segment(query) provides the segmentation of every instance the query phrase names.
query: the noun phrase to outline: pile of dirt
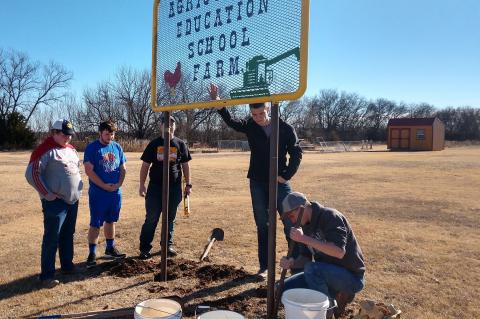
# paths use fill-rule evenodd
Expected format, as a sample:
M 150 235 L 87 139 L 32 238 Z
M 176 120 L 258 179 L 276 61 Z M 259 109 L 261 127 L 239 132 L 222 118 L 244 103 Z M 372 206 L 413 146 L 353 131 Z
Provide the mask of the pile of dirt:
M 247 318 L 263 318 L 266 316 L 267 308 L 266 303 L 267 291 L 267 287 L 263 285 L 255 289 L 248 290 L 238 295 L 225 297 L 215 300 L 202 300 L 201 304 L 207 305 L 212 309 L 228 310 L 240 313 Z M 187 304 L 184 308 L 184 314 L 187 316 L 193 316 L 197 305 L 191 304 Z
M 206 302 L 213 309 L 217 309 L 228 310 L 240 313 L 247 318 L 264 318 L 267 311 L 266 302 L 266 298 L 256 298 L 251 296 L 245 295 L 238 295 L 236 296 L 227 297 L 212 301 Z M 185 315 L 189 316 L 194 315 L 187 306 L 185 310 Z
M 146 260 L 146 261 L 133 258 L 126 258 L 119 262 L 120 263 L 111 264 L 111 268 L 107 272 L 108 275 L 125 278 L 137 275 L 145 274 L 153 272 L 160 267 L 156 263 L 150 260 Z
M 198 262 L 181 258 L 177 258 L 168 260 L 167 265 L 167 281 L 174 280 L 180 278 L 191 278 L 195 277 L 195 273 L 198 268 Z M 163 281 L 161 274 L 159 271 L 161 268 L 159 263 L 157 270 L 158 271 L 154 276 L 154 281 Z
M 203 285 L 222 280 L 239 280 L 254 276 L 254 275 L 248 273 L 242 268 L 239 269 L 233 266 L 222 264 L 223 265 L 209 264 L 204 266 L 200 263 L 195 261 L 179 258 L 169 260 L 167 267 L 167 280 L 174 280 L 180 278 L 184 279 L 193 278 L 197 278 Z M 154 275 L 154 281 L 162 281 L 162 277 L 160 271 Z
M 111 264 L 105 273 L 109 276 L 127 277 L 144 274 L 154 273 L 154 282 L 146 288 L 148 292 L 158 294 L 162 297 L 171 298 L 172 295 L 178 298 L 178 302 L 182 304 L 184 315 L 188 317 L 193 317 L 199 305 L 208 305 L 212 310 L 217 309 L 229 310 L 240 313 L 247 318 L 265 318 L 267 310 L 266 300 L 267 296 L 267 287 L 263 284 L 257 287 L 241 291 L 234 295 L 225 295 L 222 289 L 241 286 L 258 281 L 256 276 L 247 272 L 242 268 L 237 268 L 231 265 L 219 264 L 207 264 L 181 258 L 168 259 L 167 268 L 167 282 L 163 282 L 159 271 L 161 266 L 159 261 L 150 260 L 146 261 L 132 258 L 128 258 L 117 264 Z M 351 319 L 358 311 L 358 304 L 354 303 L 348 305 L 345 313 L 341 319 Z M 279 308 L 279 318 L 283 317 L 283 307 Z M 217 290 L 217 286 L 222 288 Z
M 240 280 L 246 277 L 253 276 L 248 273 L 242 268 L 238 269 L 233 266 L 227 265 L 207 265 L 200 268 L 196 271 L 196 277 L 200 279 L 203 282 L 209 283 L 215 281 L 228 279 L 233 280 Z

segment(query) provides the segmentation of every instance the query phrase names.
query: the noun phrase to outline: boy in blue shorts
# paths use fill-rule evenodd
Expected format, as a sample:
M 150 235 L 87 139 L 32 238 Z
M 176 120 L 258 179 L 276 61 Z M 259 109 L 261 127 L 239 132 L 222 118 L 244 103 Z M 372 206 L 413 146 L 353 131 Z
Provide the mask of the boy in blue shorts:
M 88 269 L 96 265 L 96 251 L 100 229 L 103 224 L 106 243 L 105 256 L 112 259 L 123 258 L 127 255 L 119 252 L 115 244 L 115 224 L 118 220 L 121 207 L 121 187 L 125 177 L 126 171 L 125 163 L 126 159 L 122 147 L 117 143 L 113 141 L 117 129 L 115 123 L 111 121 L 106 121 L 99 124 L 99 139 L 89 144 L 86 148 L 84 154 L 84 163 L 85 171 L 89 179 L 89 186 L 90 227 L 88 232 L 89 252 L 86 265 Z

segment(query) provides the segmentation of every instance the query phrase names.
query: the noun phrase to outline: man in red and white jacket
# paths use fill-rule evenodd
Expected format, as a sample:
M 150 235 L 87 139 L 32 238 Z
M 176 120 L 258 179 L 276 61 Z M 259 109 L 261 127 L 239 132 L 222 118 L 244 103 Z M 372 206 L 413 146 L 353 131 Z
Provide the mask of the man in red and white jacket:
M 61 267 L 62 271 L 66 273 L 72 272 L 74 268 L 73 259 L 74 252 L 73 243 L 78 207 L 78 203 L 83 185 L 80 173 L 80 160 L 74 147 L 69 144 L 74 133 L 72 124 L 67 120 L 58 120 L 52 125 L 51 135 L 33 151 L 25 175 L 27 180 L 38 192 L 41 200 L 44 218 L 44 231 L 41 254 L 41 271 L 40 278 L 42 286 L 46 288 L 51 288 L 59 284 L 59 281 L 54 279 L 55 271 L 55 257 L 58 246 Z

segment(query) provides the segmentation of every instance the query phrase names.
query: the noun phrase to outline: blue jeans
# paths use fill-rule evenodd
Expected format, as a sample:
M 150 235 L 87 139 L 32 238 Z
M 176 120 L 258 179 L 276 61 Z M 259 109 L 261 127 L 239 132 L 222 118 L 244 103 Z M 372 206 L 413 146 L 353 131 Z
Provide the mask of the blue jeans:
M 44 219 L 44 233 L 42 242 L 41 259 L 41 269 L 40 280 L 54 279 L 55 269 L 55 260 L 57 248 L 58 248 L 61 268 L 65 270 L 71 270 L 74 266 L 73 262 L 74 248 L 74 242 L 73 244 L 78 208 L 78 201 L 71 205 L 66 203 L 60 199 L 49 201 L 42 199 L 42 204 Z
M 287 290 L 295 288 L 305 288 L 319 291 L 332 298 L 334 298 L 338 292 L 346 292 L 352 294 L 354 294 L 360 291 L 364 288 L 364 278 L 363 274 L 355 274 L 344 268 L 336 265 L 322 262 L 308 262 L 304 268 L 304 272 L 298 273 L 285 280 L 284 290 Z
M 250 191 L 254 217 L 257 229 L 258 253 L 259 265 L 262 270 L 267 269 L 268 261 L 268 217 L 269 195 L 269 182 L 261 182 L 250 179 Z M 280 211 L 282 201 L 288 194 L 292 192 L 289 182 L 283 183 L 277 183 L 277 211 Z M 288 234 L 290 227 L 293 225 L 288 221 L 284 221 L 284 231 L 288 242 L 289 240 Z
M 162 186 L 149 182 L 145 200 L 146 214 L 145 221 L 142 227 L 140 237 L 140 252 L 149 252 L 152 247 L 151 243 L 154 237 L 156 228 L 162 211 Z M 168 245 L 172 245 L 173 243 L 174 224 L 178 206 L 182 199 L 182 194 L 181 183 L 176 183 L 169 186 L 168 229 Z

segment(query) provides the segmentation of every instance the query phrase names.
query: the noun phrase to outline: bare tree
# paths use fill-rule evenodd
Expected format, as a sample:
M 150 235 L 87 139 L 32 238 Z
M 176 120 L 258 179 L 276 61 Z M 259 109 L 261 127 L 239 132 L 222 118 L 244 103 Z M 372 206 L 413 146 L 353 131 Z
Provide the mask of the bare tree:
M 42 65 L 38 62 L 32 62 L 26 54 L 12 50 L 5 53 L 2 49 L 0 52 L 0 115 L 3 116 L 14 112 L 18 112 L 24 115 L 28 123 L 34 113 L 42 106 L 50 106 L 61 99 L 64 95 L 72 78 L 72 73 L 67 71 L 64 67 L 57 63 L 51 62 L 47 65 Z
M 423 117 L 432 117 L 435 111 L 435 107 L 434 106 L 427 103 L 421 103 L 419 104 L 412 104 L 409 108 L 409 116 L 412 117 L 416 118 Z
M 116 76 L 116 81 L 114 85 L 115 97 L 118 106 L 123 108 L 122 116 L 120 119 L 124 124 L 126 131 L 136 138 L 142 139 L 147 137 L 152 134 L 155 130 L 158 117 L 152 109 L 150 104 L 151 92 L 150 75 L 148 71 L 135 71 L 130 68 L 122 67 Z
M 401 117 L 405 115 L 407 110 L 406 106 L 403 104 L 396 104 L 395 102 L 382 98 L 380 98 L 375 101 L 368 104 L 366 116 L 368 128 L 368 138 L 371 139 L 376 139 L 376 140 L 385 138 L 385 130 L 389 119 L 392 118 Z
M 123 118 L 122 109 L 115 104 L 115 92 L 111 83 L 107 82 L 104 82 L 97 85 L 96 89 L 86 89 L 83 94 L 83 101 L 85 105 L 85 109 L 80 118 L 81 125 L 91 131 L 96 131 L 99 122 L 108 120 L 112 120 L 119 124 L 119 120 Z M 120 130 L 124 129 L 119 125 L 118 125 Z

